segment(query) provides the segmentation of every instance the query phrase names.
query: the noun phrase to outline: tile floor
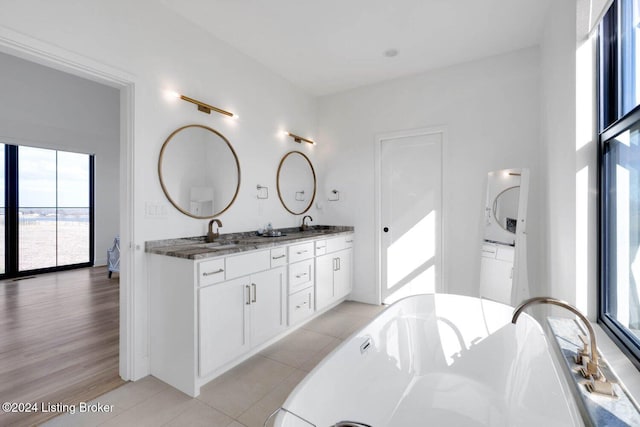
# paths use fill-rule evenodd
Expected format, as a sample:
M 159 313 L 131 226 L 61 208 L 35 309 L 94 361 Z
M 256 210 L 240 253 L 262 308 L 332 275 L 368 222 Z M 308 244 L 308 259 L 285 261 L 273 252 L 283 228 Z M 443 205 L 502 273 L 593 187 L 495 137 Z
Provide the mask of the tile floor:
M 204 386 L 198 398 L 191 398 L 162 382 L 150 376 L 136 382 L 129 383 L 98 398 L 94 402 L 113 406 L 113 413 L 87 413 L 65 414 L 54 418 L 44 425 L 48 427 L 67 426 L 177 426 L 240 427 L 262 427 L 266 418 L 283 403 L 287 396 L 311 369 L 346 338 L 369 321 L 383 309 L 382 307 L 350 302 L 345 302 L 316 318 L 288 336 Z

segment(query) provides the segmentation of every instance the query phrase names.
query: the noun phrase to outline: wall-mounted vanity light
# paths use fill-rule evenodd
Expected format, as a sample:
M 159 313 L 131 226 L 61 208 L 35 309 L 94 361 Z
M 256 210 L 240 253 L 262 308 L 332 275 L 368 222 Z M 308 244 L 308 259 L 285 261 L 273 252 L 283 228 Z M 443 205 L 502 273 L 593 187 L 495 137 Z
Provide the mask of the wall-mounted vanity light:
M 172 95 L 175 97 L 194 104 L 196 105 L 198 110 L 205 113 L 209 114 L 213 111 L 217 112 L 223 115 L 236 119 L 239 117 L 238 115 L 211 105 L 175 92 L 172 92 Z
M 287 131 L 283 131 L 284 134 L 293 138 L 295 142 L 300 143 L 303 141 L 309 143 L 313 145 L 315 145 L 315 142 L 309 139 L 304 138 L 300 136 Z

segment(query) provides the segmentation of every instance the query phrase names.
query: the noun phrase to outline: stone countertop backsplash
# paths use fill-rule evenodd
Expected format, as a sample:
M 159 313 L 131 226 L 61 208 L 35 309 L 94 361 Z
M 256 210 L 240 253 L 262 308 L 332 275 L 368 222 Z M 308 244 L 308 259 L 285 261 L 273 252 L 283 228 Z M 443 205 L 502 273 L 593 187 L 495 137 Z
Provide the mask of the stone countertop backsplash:
M 151 241 L 145 242 L 145 252 L 150 253 L 187 259 L 196 260 L 244 252 L 259 249 L 269 248 L 294 243 L 317 239 L 323 237 L 332 237 L 342 234 L 352 233 L 355 228 L 351 226 L 327 226 L 310 226 L 306 231 L 300 231 L 299 227 L 276 229 L 282 234 L 278 236 L 259 235 L 255 232 L 248 232 L 221 234 L 213 243 L 206 243 L 206 236 L 201 236 Z

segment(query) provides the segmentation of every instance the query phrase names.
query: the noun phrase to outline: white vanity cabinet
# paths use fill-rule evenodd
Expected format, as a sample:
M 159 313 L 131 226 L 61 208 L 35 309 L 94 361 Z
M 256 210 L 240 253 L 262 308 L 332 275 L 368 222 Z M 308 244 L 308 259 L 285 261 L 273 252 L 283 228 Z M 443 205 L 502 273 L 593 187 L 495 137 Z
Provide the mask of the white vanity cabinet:
M 315 309 L 320 310 L 345 297 L 351 292 L 352 286 L 352 258 L 353 234 L 335 237 L 316 243 L 316 252 L 322 254 L 316 257 L 315 262 L 316 277 L 315 284 Z
M 199 289 L 199 375 L 203 377 L 208 375 L 253 347 L 262 343 L 282 332 L 286 326 L 285 300 L 285 267 L 279 267 L 244 277 L 216 284 Z
M 280 254 L 267 249 L 200 260 L 194 260 L 153 254 L 149 255 L 150 301 L 150 367 L 153 375 L 191 396 L 197 396 L 201 385 L 220 373 L 221 369 L 250 353 L 255 348 L 283 332 L 287 326 L 286 266 L 271 267 L 273 256 L 280 263 Z
M 225 277 L 229 280 L 200 288 L 198 317 L 199 323 L 199 374 L 204 377 L 210 374 L 239 355 L 277 335 L 286 328 L 286 270 L 283 266 L 272 268 L 272 251 L 262 250 L 201 262 L 199 271 L 203 270 L 201 265 L 224 261 L 226 268 Z M 205 270 L 219 271 L 219 269 L 206 268 Z
M 150 333 L 149 359 L 151 374 L 194 398 L 200 393 L 200 387 L 248 357 L 256 353 L 315 315 L 318 308 L 325 308 L 345 297 L 351 291 L 351 248 L 353 235 L 349 233 L 330 238 L 322 237 L 246 251 L 199 259 L 191 259 L 188 254 L 180 256 L 152 252 L 148 254 L 150 305 L 149 311 Z M 319 276 L 327 290 L 318 294 L 315 284 Z M 316 295 L 322 295 L 322 306 L 316 306 Z M 317 274 L 318 266 L 322 266 L 322 276 Z M 318 260 L 326 256 L 326 265 Z M 326 250 L 326 255 L 316 256 Z
M 480 291 L 482 296 L 492 300 L 511 305 L 513 284 L 515 247 L 497 243 L 490 243 L 486 242 L 482 244 L 481 253 Z

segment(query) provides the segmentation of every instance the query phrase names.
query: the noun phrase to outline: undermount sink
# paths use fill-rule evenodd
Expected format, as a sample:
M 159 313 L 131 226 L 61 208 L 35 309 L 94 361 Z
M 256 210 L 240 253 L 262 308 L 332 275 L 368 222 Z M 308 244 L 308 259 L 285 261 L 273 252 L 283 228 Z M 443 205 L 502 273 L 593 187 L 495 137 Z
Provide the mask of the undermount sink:
M 316 228 L 310 227 L 305 230 L 300 230 L 300 233 L 307 234 L 319 234 L 323 233 L 328 229 L 324 228 Z
M 238 242 L 232 241 L 234 242 L 218 242 L 204 243 L 197 245 L 200 247 L 210 249 L 220 249 L 220 250 L 233 248 L 239 246 Z

